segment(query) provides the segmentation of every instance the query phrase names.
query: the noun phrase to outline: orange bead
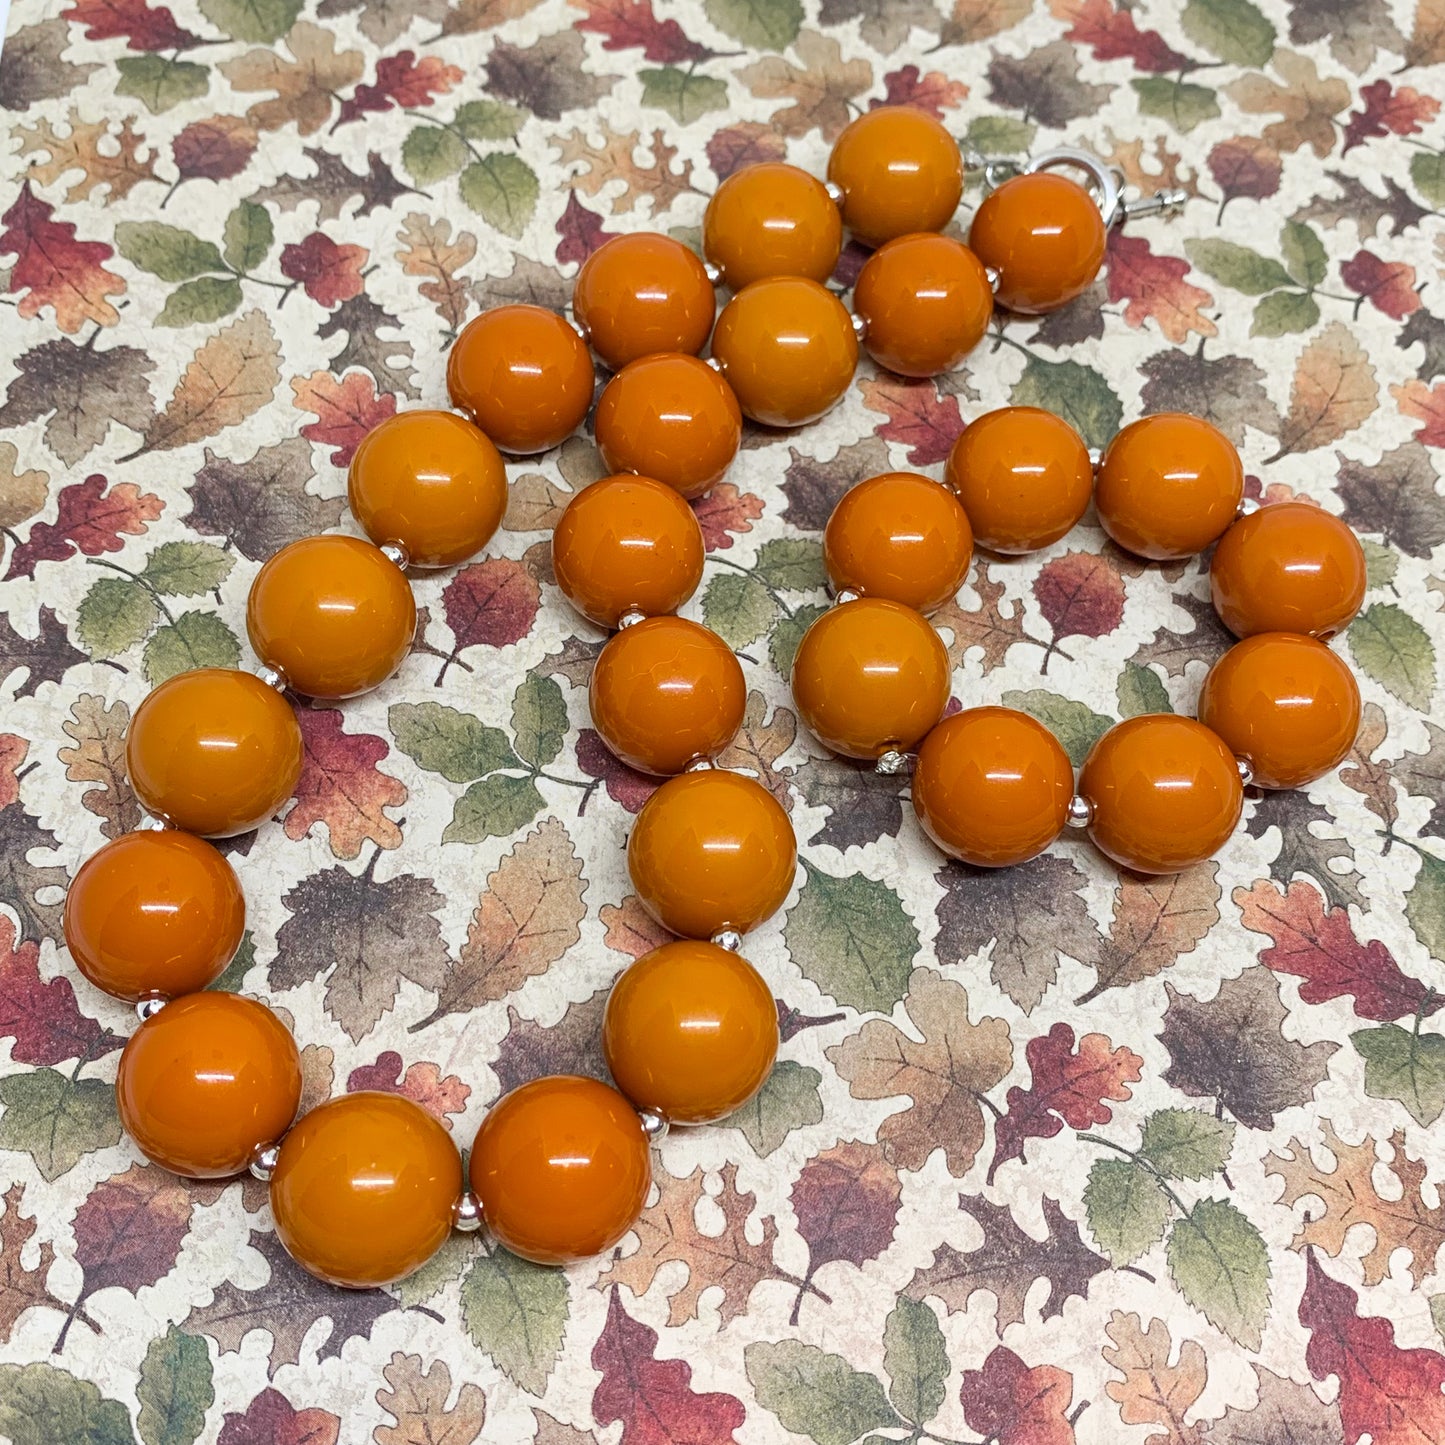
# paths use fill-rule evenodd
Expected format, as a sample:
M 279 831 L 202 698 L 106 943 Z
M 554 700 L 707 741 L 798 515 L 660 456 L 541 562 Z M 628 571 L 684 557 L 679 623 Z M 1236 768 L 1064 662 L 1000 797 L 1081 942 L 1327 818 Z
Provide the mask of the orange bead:
M 1238 453 L 1222 432 L 1203 419 L 1182 413 L 1160 413 L 1136 420 L 1117 433 L 1104 452 L 1095 486 L 1095 503 L 1102 527 L 1121 548 L 1152 560 L 1178 560 L 1197 554 L 1219 538 L 1235 519 L 1243 496 L 1244 472 Z
M 876 759 L 887 751 L 910 751 L 942 717 L 950 695 L 951 672 L 946 648 L 931 624 L 914 609 L 881 599 L 864 598 L 834 606 L 813 622 L 796 651 L 790 682 L 799 716 L 822 743 L 836 753 L 860 759 Z
M 470 416 L 499 449 L 516 455 L 546 451 L 568 437 L 584 419 L 592 401 L 595 377 L 592 360 L 584 341 L 562 316 L 538 305 L 514 304 L 488 310 L 467 323 L 449 351 L 446 382 L 453 405 Z
M 840 399 L 852 381 L 858 358 L 858 340 L 849 314 L 835 295 L 814 281 L 797 278 L 777 278 L 753 283 L 732 298 L 719 316 L 713 339 L 713 353 L 745 416 L 768 426 L 793 427 L 819 419 Z
M 878 364 L 908 377 L 929 377 L 955 368 L 983 337 L 992 314 L 993 297 L 984 267 L 967 247 L 952 238 L 935 234 L 919 233 L 899 237 L 884 244 L 866 262 L 856 282 L 852 309 L 865 322 L 864 347 Z
M 273 816 L 295 790 L 303 762 L 303 739 L 291 707 L 278 692 L 251 674 L 229 669 L 207 668 L 179 674 L 157 686 L 140 704 L 130 722 L 126 740 L 126 764 L 130 782 L 142 806 L 177 829 L 204 837 L 225 837 L 247 832 Z
M 368 432 L 355 451 L 349 470 L 349 505 L 363 529 L 377 546 L 399 545 L 411 566 L 445 567 L 467 560 L 482 548 L 498 528 L 507 505 L 507 481 L 503 461 L 490 439 L 465 419 L 444 411 L 410 411 L 395 415 Z
M 595 417 L 596 442 L 605 464 L 615 472 L 633 472 L 658 480 L 687 498 L 699 496 L 721 479 L 740 447 L 742 417 L 735 394 L 715 369 L 690 355 L 662 354 L 635 361 L 618 373 L 603 389 Z
M 734 1112 L 756 1094 L 770 1074 L 779 1044 L 778 1014 L 772 992 L 759 974 L 741 956 L 709 942 L 688 940 L 668 943 L 642 956 L 622 973 L 608 997 L 601 1038 L 608 1068 L 622 1093 L 638 1108 L 654 1111 L 672 1123 L 690 1125 L 714 1122 Z
M 962 194 L 964 170 L 959 146 L 943 125 L 925 112 L 908 106 L 882 106 L 864 113 L 845 128 L 833 146 L 828 165 L 828 179 L 843 191 L 842 220 L 863 244 L 875 247 L 909 232 L 940 232 L 952 218 Z
M 176 998 L 205 988 L 222 974 L 242 941 L 245 919 L 244 895 L 231 865 L 215 848 L 186 832 L 149 830 L 128 833 L 104 845 L 78 869 L 66 894 L 63 916 L 64 940 L 79 971 L 97 988 L 131 1002 L 150 997 Z
M 925 832 L 948 854 L 974 866 L 1004 868 L 1040 854 L 1065 828 L 1074 787 L 1073 767 L 1059 742 L 1047 728 L 1027 714 L 1004 707 L 986 706 L 969 709 L 945 719 L 928 733 L 920 748 L 912 783 L 912 802 Z
M 539 1078 L 510 1091 L 494 1104 L 480 1125 L 469 1159 L 470 1186 L 480 1201 L 487 1229 L 511 1252 L 541 1265 L 564 1265 L 604 1253 L 621 1239 L 640 1217 L 651 1183 L 650 1150 L 636 1111 L 618 1091 L 594 1079 L 564 1075 Z
M 1299 502 L 1271 504 L 1229 526 L 1216 549 L 1211 564 L 1211 590 L 1215 609 L 1225 626 L 1240 638 L 1267 631 L 1295 632 L 1326 640 L 1345 628 L 1359 611 L 1366 589 L 1365 558 L 1358 539 L 1347 523 L 1315 506 Z
M 893 471 L 865 480 L 846 492 L 831 515 L 824 532 L 824 562 L 834 590 L 851 589 L 863 595 L 887 599 L 927 613 L 953 598 L 965 579 L 972 553 L 972 537 L 966 513 L 947 489 L 926 476 Z
M 997 272 L 996 303 L 1018 313 L 1035 314 L 1054 310 L 1088 290 L 1100 270 L 1106 252 L 1107 230 L 1098 206 L 1083 187 L 1062 175 L 1043 172 L 1013 177 L 992 191 L 979 205 L 969 230 L 969 245 L 982 263 Z
M 724 930 L 748 932 L 776 913 L 790 892 L 796 868 L 796 840 L 785 810 L 758 781 L 725 770 L 700 770 L 671 778 L 653 793 L 640 812 L 628 842 L 628 867 L 643 907 L 666 928 L 685 937 L 707 939 Z
M 454 1206 L 462 1192 L 462 1159 L 446 1128 L 432 1114 L 407 1097 L 391 1093 L 364 1091 L 336 1098 L 307 1113 L 283 1139 L 270 1184 L 270 1202 L 278 1237 L 291 1256 L 311 1273 L 332 1284 L 352 1288 L 370 1288 L 393 1283 L 421 1267 L 437 1250 L 451 1232 Z
M 963 430 L 950 450 L 944 482 L 955 492 L 967 513 L 977 544 L 1004 555 L 1027 553 L 1051 545 L 1070 531 L 1087 509 L 1093 490 L 1093 469 L 1085 443 L 1072 426 L 1052 413 L 1034 407 L 1006 407 L 980 415 Z
M 736 291 L 757 280 L 783 276 L 805 277 L 818 282 L 827 280 L 836 265 L 842 245 L 842 223 L 838 208 L 821 182 L 807 172 L 786 163 L 768 162 L 742 167 L 722 182 L 703 215 L 703 248 L 706 258 L 718 269 L 725 284 Z
M 1078 790 L 1093 809 L 1089 832 L 1096 846 L 1119 865 L 1148 875 L 1180 872 L 1212 856 L 1229 838 L 1242 815 L 1243 787 L 1235 759 L 1218 736 L 1197 721 L 1164 713 L 1133 717 L 1109 729 L 1093 747 L 1081 771 Z
M 279 671 L 291 687 L 304 696 L 326 699 L 348 698 L 369 691 L 391 676 L 409 651 L 416 628 L 416 609 L 412 591 L 401 569 L 371 544 L 348 536 L 313 536 L 285 546 L 265 563 L 251 586 L 247 607 L 247 630 L 260 661 Z
M 1254 784 L 1271 789 L 1299 787 L 1331 771 L 1349 754 L 1359 730 L 1361 703 L 1358 686 L 1348 665 L 1326 646 L 1304 635 L 1277 632 L 1257 634 L 1236 644 L 1207 674 L 1198 702 L 1199 721 L 1219 735 L 1228 749 L 1251 766 Z
M 223 1178 L 244 1171 L 259 1150 L 279 1140 L 294 1120 L 301 1096 L 302 1076 L 299 1052 L 290 1031 L 273 1012 L 258 1002 L 227 992 L 197 992 L 171 1002 L 140 1025 L 125 1047 L 116 1073 L 116 1101 L 122 1124 L 141 1151 L 153 1164 L 190 1178 Z
M 615 370 L 638 358 L 657 353 L 698 353 L 707 342 L 716 312 L 715 292 L 702 263 L 688 247 L 666 235 L 645 232 L 614 237 L 599 248 L 581 266 L 574 285 L 573 312 L 604 364 Z

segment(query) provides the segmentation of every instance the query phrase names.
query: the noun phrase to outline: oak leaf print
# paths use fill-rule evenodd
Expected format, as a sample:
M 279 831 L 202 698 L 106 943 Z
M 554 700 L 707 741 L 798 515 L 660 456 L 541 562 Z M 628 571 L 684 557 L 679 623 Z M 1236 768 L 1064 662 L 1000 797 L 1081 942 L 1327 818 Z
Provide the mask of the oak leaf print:
M 1123 1423 L 1162 1427 L 1144 1438 L 1144 1445 L 1199 1445 L 1206 1438 L 1199 1422 L 1187 1423 L 1185 1418 L 1204 1390 L 1208 1375 L 1207 1359 L 1203 1348 L 1193 1340 L 1182 1341 L 1172 1362 L 1173 1342 L 1166 1322 L 1154 1318 L 1144 1330 L 1140 1316 L 1115 1310 L 1104 1330 L 1112 1344 L 1102 1349 L 1104 1359 L 1124 1376 L 1122 1381 L 1111 1378 L 1105 1387 L 1107 1395 L 1119 1405 Z
M 84 790 L 81 801 L 86 810 L 102 819 L 101 832 L 111 840 L 140 826 L 141 812 L 126 771 L 124 739 L 131 712 L 123 701 L 107 705 L 102 697 L 85 692 L 72 705 L 70 718 L 60 724 L 74 746 L 61 748 L 56 756 L 66 767 L 67 780 L 98 785 Z
M 55 1255 L 54 1246 L 47 1240 L 40 1241 L 34 1252 L 35 1264 L 27 1265 L 22 1258 L 37 1228 L 36 1217 L 21 1213 L 25 1186 L 15 1182 L 3 1194 L 4 1214 L 0 1218 L 0 1342 L 8 1342 L 19 1319 L 31 1307 L 49 1307 L 63 1312 L 70 1308 L 50 1292 L 46 1283 Z
M 108 119 L 92 123 L 81 122 L 79 111 L 73 106 L 68 116 L 69 128 L 65 136 L 58 133 L 50 119 L 42 116 L 33 128 L 18 126 L 22 155 L 47 154 L 45 162 L 30 161 L 29 173 L 42 185 L 53 185 L 68 172 L 77 171 L 81 174 L 67 189 L 65 199 L 69 204 L 86 199 L 103 187 L 105 204 L 125 198 L 141 181 L 157 181 L 154 150 L 143 160 L 139 154 L 145 138 L 135 131 L 130 117 L 123 118 L 118 132 L 112 136 Z
M 465 1381 L 459 1387 L 455 1403 L 448 1407 L 452 1386 L 451 1372 L 445 1361 L 437 1360 L 424 1369 L 422 1357 L 397 1351 L 383 1370 L 386 1386 L 375 1391 L 375 1400 L 395 1421 L 394 1425 L 377 1425 L 373 1437 L 377 1445 L 470 1445 L 479 1438 L 486 1416 L 486 1400 L 480 1385 Z
M 432 302 L 450 332 L 458 331 L 469 307 L 468 282 L 460 273 L 477 254 L 476 236 L 462 230 L 452 239 L 450 222 L 413 212 L 407 215 L 396 239 L 402 244 L 397 254 L 405 274 L 424 278 L 418 288 L 422 296 Z
M 64 561 L 79 552 L 92 557 L 119 552 L 126 546 L 121 537 L 145 535 L 149 524 L 160 516 L 165 504 L 160 497 L 130 482 L 111 485 L 103 475 L 95 474 L 64 488 L 58 496 L 56 521 L 34 523 L 26 540 L 15 548 L 5 580 L 32 576 L 39 561 Z

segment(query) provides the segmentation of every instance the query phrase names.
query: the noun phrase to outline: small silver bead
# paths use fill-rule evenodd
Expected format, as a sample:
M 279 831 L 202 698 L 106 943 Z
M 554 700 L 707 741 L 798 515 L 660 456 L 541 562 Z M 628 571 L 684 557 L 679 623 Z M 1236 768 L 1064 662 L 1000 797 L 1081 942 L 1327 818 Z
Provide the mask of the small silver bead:
M 574 317 L 569 319 L 569 324 L 576 334 L 585 342 L 591 341 L 588 329 Z
M 850 318 L 852 327 L 858 340 L 862 341 L 865 339 L 867 331 L 867 324 L 864 318 L 855 312 L 850 314 Z
M 875 772 L 880 775 L 893 776 L 911 771 L 912 759 L 909 754 L 895 749 L 890 749 L 881 754 L 875 762 Z
M 716 372 L 721 375 L 723 371 L 722 365 L 716 356 L 710 356 L 706 359 L 704 364 Z
M 1067 819 L 1067 825 L 1074 828 L 1087 828 L 1093 820 L 1093 806 L 1089 801 L 1080 795 L 1076 794 L 1071 798 L 1068 808 Z
M 1259 511 L 1261 505 L 1258 500 L 1250 497 L 1243 497 L 1236 510 L 1236 518 L 1241 519 L 1251 516 Z
M 997 294 L 1002 278 L 1001 272 L 998 268 L 991 266 L 986 266 L 985 269 L 986 278 L 992 292 Z
M 269 1183 L 279 1161 L 279 1145 L 275 1143 L 261 1146 L 254 1154 L 249 1165 L 249 1172 L 258 1180 Z
M 256 669 L 256 676 L 265 684 L 278 692 L 285 693 L 289 682 L 282 671 L 272 666 L 262 665 Z
M 153 996 L 136 1001 L 135 1011 L 138 1018 L 143 1022 L 154 1016 L 164 1008 L 168 1000 L 161 996 Z
M 663 1116 L 654 1110 L 638 1110 L 638 1116 L 645 1136 L 652 1145 L 658 1145 L 667 1137 L 669 1130 L 669 1123 Z
M 842 188 L 832 181 L 825 182 L 825 189 L 830 199 L 839 207 L 843 205 L 845 198 Z
M 1242 786 L 1247 787 L 1253 783 L 1254 777 L 1254 770 L 1250 762 L 1246 759 L 1236 757 L 1236 765 Z
M 742 944 L 742 936 L 738 931 L 730 929 L 723 929 L 714 934 L 710 940 L 714 945 L 735 953 L 740 951 Z
M 618 618 L 617 627 L 619 631 L 629 628 L 647 620 L 646 614 L 634 608 L 626 611 Z
M 390 542 L 381 546 L 379 550 L 397 567 L 405 571 L 410 564 L 409 554 L 403 546 L 394 542 Z
M 138 825 L 138 831 L 166 831 L 170 826 L 169 821 L 160 815 L 150 814 L 145 814 Z
M 479 1230 L 483 1222 L 482 1207 L 476 1195 L 469 1191 L 464 1191 L 452 1205 L 452 1226 L 459 1231 L 469 1233 Z
M 1102 464 L 1103 454 L 1102 450 L 1096 446 L 1088 449 L 1088 458 L 1092 471 L 1097 474 Z
M 721 283 L 722 279 L 722 270 L 715 264 L 709 261 L 704 263 L 704 271 L 709 283 L 715 287 Z
M 689 773 L 712 770 L 715 766 L 712 760 L 706 757 L 698 757 L 689 762 L 683 771 Z
M 862 594 L 851 588 L 843 588 L 834 593 L 833 598 L 834 605 L 840 605 L 860 599 Z

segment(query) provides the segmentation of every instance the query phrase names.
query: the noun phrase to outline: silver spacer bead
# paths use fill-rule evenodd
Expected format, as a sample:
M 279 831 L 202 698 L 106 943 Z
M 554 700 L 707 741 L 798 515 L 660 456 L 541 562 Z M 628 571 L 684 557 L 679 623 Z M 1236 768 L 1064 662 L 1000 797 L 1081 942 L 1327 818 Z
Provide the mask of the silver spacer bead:
M 717 265 L 709 261 L 704 263 L 704 271 L 709 283 L 715 287 L 721 283 L 722 279 L 722 271 Z
M 279 1144 L 272 1143 L 258 1148 L 250 1161 L 249 1170 L 253 1177 L 263 1182 L 269 1182 L 279 1162 Z
M 1092 471 L 1097 474 L 1102 466 L 1103 453 L 1101 449 L 1097 447 L 1093 447 L 1088 449 L 1088 458 L 1090 465 Z
M 288 681 L 283 672 L 273 666 L 263 665 L 256 669 L 255 674 L 264 684 L 278 692 L 284 693 L 288 686 Z
M 724 929 L 715 933 L 710 940 L 714 945 L 735 953 L 740 951 L 742 944 L 742 936 L 738 931 L 731 929 Z
M 456 1230 L 466 1233 L 475 1232 L 481 1228 L 483 1221 L 481 1204 L 476 1195 L 469 1191 L 464 1191 L 452 1205 L 452 1225 Z
M 863 342 L 867 333 L 867 323 L 862 316 L 855 312 L 849 314 L 852 327 L 858 340 Z
M 166 831 L 170 826 L 168 820 L 161 816 L 153 814 L 144 814 L 138 826 L 137 831 Z
M 1080 795 L 1074 794 L 1070 801 L 1067 814 L 1067 826 L 1081 829 L 1089 826 L 1093 818 L 1093 806 L 1089 801 Z
M 713 760 L 707 757 L 697 757 L 692 760 L 684 767 L 683 771 L 689 773 L 712 770 L 715 766 Z
M 652 1110 L 643 1109 L 638 1111 L 638 1115 L 644 1135 L 653 1146 L 659 1145 L 667 1136 L 669 1131 L 669 1123 L 662 1115 Z
M 827 181 L 825 184 L 825 189 L 829 197 L 840 209 L 846 199 L 842 188 L 832 181 Z
M 911 770 L 912 760 L 910 755 L 900 750 L 890 749 L 881 754 L 875 762 L 875 772 L 880 775 L 893 776 L 905 773 Z
M 153 996 L 136 1001 L 135 1012 L 140 1021 L 144 1022 L 162 1010 L 168 1001 L 164 996 Z
M 1254 777 L 1254 769 L 1247 759 L 1236 757 L 1236 765 L 1242 786 L 1247 787 L 1253 783 Z
M 617 623 L 617 630 L 624 630 L 647 620 L 647 615 L 638 609 L 632 608 L 621 614 Z
M 833 605 L 840 605 L 860 599 L 862 594 L 851 588 L 843 588 L 833 594 Z
M 1243 497 L 1236 510 L 1236 519 L 1243 519 L 1253 515 L 1261 509 L 1261 504 L 1257 499 L 1249 497 Z
M 710 356 L 705 359 L 704 364 L 719 374 L 723 374 L 723 368 L 721 363 L 716 356 Z
M 410 564 L 409 554 L 403 546 L 393 541 L 382 545 L 379 549 L 393 564 L 404 571 Z
M 590 335 L 588 329 L 574 317 L 569 319 L 568 323 L 577 335 L 585 342 L 590 342 Z
M 1002 278 L 1001 272 L 998 268 L 991 266 L 986 266 L 985 269 L 986 278 L 992 292 L 997 294 Z

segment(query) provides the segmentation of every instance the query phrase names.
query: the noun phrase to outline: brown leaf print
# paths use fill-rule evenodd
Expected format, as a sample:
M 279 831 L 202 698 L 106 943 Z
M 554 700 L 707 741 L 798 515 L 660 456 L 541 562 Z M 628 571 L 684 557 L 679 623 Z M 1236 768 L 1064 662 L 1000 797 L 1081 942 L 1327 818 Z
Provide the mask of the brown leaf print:
M 1110 1379 L 1104 1390 L 1119 1405 L 1123 1423 L 1163 1427 L 1145 1438 L 1145 1445 L 1200 1445 L 1205 1436 L 1199 1423 L 1185 1423 L 1185 1417 L 1203 1392 L 1208 1374 L 1206 1351 L 1194 1340 L 1181 1341 L 1173 1363 L 1174 1344 L 1167 1326 L 1162 1320 L 1151 1320 L 1146 1330 L 1139 1315 L 1115 1310 L 1104 1330 L 1112 1344 L 1103 1348 L 1103 1358 L 1124 1376 L 1122 1380 Z
M 1283 82 L 1271 80 L 1262 73 L 1250 73 L 1226 86 L 1225 90 L 1242 110 L 1254 114 L 1277 114 L 1282 118 L 1264 127 L 1262 137 L 1278 151 L 1287 154 L 1308 145 L 1320 159 L 1330 154 L 1337 140 L 1334 118 L 1349 107 L 1352 98 L 1348 83 L 1334 76 L 1321 77 L 1312 59 L 1282 48 L 1275 50 L 1271 63 Z
M 242 56 L 221 63 L 219 68 L 234 90 L 242 92 L 274 92 L 274 98 L 252 104 L 246 117 L 258 131 L 277 130 L 295 121 L 299 135 L 315 133 L 330 119 L 337 94 L 359 82 L 366 66 L 361 52 L 354 50 L 337 51 L 334 31 L 302 20 L 290 29 L 284 42 L 293 57 L 289 60 L 270 49 L 252 49 Z
M 400 246 L 397 255 L 405 274 L 424 278 L 418 289 L 432 303 L 450 332 L 459 330 L 468 310 L 468 280 L 460 274 L 476 255 L 477 240 L 470 232 L 459 230 L 453 241 L 451 223 L 414 212 L 407 215 L 397 236 Z
M 38 1227 L 34 1216 L 21 1214 L 25 1185 L 15 1182 L 3 1194 L 4 1214 L 0 1218 L 0 1342 L 8 1343 L 19 1319 L 29 1308 L 40 1307 L 65 1311 L 70 1308 L 48 1291 L 46 1281 L 55 1257 L 54 1246 L 48 1241 L 41 1241 L 36 1248 L 34 1266 L 27 1266 L 21 1258 Z
M 82 694 L 71 707 L 71 719 L 61 724 L 74 746 L 60 749 L 56 757 L 66 765 L 66 778 L 71 781 L 98 785 L 82 792 L 82 806 L 102 819 L 101 832 L 111 840 L 140 826 L 141 811 L 125 770 L 124 737 L 131 713 L 123 701 L 108 705 L 103 698 L 93 694 Z
M 376 1403 L 396 1420 L 394 1425 L 377 1425 L 373 1437 L 377 1445 L 470 1445 L 479 1437 L 486 1418 L 486 1401 L 482 1389 L 471 1381 L 460 1384 L 455 1403 L 448 1407 L 452 1386 L 451 1371 L 444 1361 L 438 1360 L 424 1369 L 422 1357 L 397 1351 L 383 1370 L 386 1387 L 375 1391 Z
M 1279 448 L 1265 464 L 1287 455 L 1314 450 L 1327 445 L 1359 427 L 1373 413 L 1379 400 L 1374 368 L 1352 331 L 1339 321 L 1330 323 L 1307 345 L 1297 364 L 1291 389 L 1290 407 L 1279 432 Z
M 791 103 L 773 112 L 769 124 L 783 136 L 801 137 L 816 129 L 826 141 L 834 140 L 851 118 L 847 105 L 871 86 L 873 77 L 871 64 L 862 58 L 845 61 L 837 39 L 805 28 L 792 46 L 802 65 L 770 55 L 741 68 L 737 74 L 755 96 L 766 99 L 786 99 Z

